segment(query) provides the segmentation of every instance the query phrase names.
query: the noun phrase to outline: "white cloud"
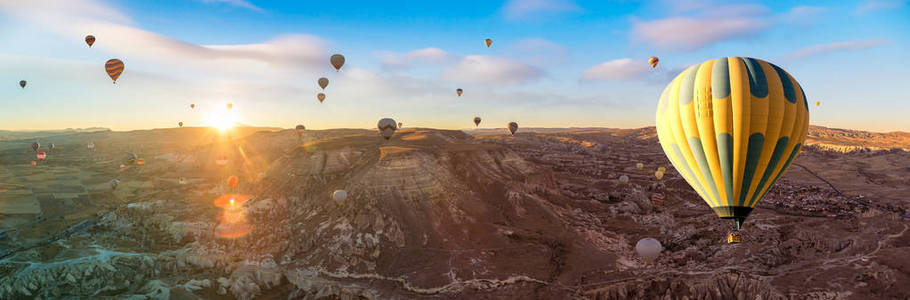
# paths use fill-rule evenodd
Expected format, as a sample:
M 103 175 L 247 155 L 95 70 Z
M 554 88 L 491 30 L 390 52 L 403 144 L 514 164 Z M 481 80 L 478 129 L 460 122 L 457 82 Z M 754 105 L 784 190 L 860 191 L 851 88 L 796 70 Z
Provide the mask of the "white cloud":
M 783 60 L 790 60 L 804 58 L 824 54 L 842 51 L 860 50 L 874 48 L 889 44 L 889 41 L 883 40 L 854 40 L 850 41 L 847 41 L 816 45 L 802 48 L 787 54 L 782 57 Z
M 896 9 L 902 8 L 907 5 L 908 0 L 870 0 L 868 1 L 864 1 L 859 5 L 855 11 L 855 13 L 860 14 L 881 10 Z
M 513 20 L 527 18 L 539 17 L 545 15 L 549 15 L 576 12 L 580 12 L 581 8 L 572 0 L 508 0 L 503 7 L 503 12 L 506 18 Z
M 755 5 L 729 5 L 727 6 L 716 6 L 700 11 L 697 16 L 680 16 L 650 21 L 635 21 L 633 25 L 632 34 L 635 40 L 647 43 L 663 49 L 694 50 L 723 41 L 752 36 L 769 27 L 771 23 L 768 17 L 769 12 L 766 7 Z
M 621 58 L 605 62 L 591 67 L 583 72 L 581 79 L 593 81 L 598 80 L 629 80 L 642 79 L 649 73 L 649 66 L 644 59 Z
M 381 65 L 384 70 L 397 70 L 408 69 L 418 64 L 444 64 L 458 58 L 456 56 L 448 53 L 442 49 L 429 47 L 412 51 L 402 54 L 392 53 L 388 53 L 381 55 Z
M 264 10 L 248 1 L 244 0 L 201 0 L 202 2 L 207 3 L 223 3 L 247 9 L 258 12 L 264 12 Z
M 529 82 L 540 78 L 544 74 L 541 70 L 530 65 L 509 59 L 486 56 L 473 55 L 464 57 L 462 60 L 450 68 L 442 75 L 444 79 L 463 82 L 471 82 L 497 84 L 520 84 Z

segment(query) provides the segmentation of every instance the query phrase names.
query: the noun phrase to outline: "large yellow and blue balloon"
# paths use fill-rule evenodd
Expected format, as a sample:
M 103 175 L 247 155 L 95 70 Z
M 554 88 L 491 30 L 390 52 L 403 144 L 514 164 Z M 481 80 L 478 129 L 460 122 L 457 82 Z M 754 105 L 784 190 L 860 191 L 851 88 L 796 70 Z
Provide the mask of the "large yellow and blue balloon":
M 804 91 L 794 78 L 778 66 L 758 59 L 741 57 L 726 57 L 707 61 L 690 67 L 677 76 L 662 92 L 656 115 L 657 132 L 663 150 L 677 171 L 709 205 L 719 217 L 734 220 L 736 231 L 740 229 L 747 216 L 793 161 L 806 139 L 809 121 L 808 104 Z

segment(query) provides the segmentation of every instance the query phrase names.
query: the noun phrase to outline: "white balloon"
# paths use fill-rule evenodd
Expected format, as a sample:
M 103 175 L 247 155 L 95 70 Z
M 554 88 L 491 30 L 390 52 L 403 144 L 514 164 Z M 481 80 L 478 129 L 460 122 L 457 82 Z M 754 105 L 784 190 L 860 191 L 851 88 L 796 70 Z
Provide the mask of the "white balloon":
M 347 192 L 344 190 L 335 190 L 332 196 L 333 200 L 333 201 L 340 205 L 346 200 L 347 196 Z
M 636 243 L 635 250 L 637 253 L 645 262 L 650 264 L 652 262 L 658 257 L 663 248 L 660 242 L 653 238 L 643 238 Z

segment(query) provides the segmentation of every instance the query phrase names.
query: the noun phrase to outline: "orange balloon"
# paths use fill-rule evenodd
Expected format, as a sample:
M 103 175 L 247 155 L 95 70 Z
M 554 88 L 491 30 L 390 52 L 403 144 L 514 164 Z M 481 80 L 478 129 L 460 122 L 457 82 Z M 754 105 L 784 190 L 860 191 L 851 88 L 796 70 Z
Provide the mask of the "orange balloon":
M 140 166 L 144 165 L 144 160 L 142 159 L 140 159 L 136 161 L 136 164 Z
M 227 181 L 229 186 L 233 189 L 234 188 L 238 185 L 239 181 L 239 179 L 235 176 L 230 176 Z
M 37 164 L 36 161 L 31 161 L 31 165 L 34 166 L 38 165 Z

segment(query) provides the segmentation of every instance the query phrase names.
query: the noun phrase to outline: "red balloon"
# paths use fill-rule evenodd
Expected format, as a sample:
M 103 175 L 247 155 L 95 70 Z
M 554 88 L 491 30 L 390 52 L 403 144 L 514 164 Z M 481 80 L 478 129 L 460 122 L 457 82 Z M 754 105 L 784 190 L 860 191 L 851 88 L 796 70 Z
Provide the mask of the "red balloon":
M 46 153 L 44 152 L 38 152 L 37 155 L 38 160 L 40 161 L 44 161 L 46 157 Z

